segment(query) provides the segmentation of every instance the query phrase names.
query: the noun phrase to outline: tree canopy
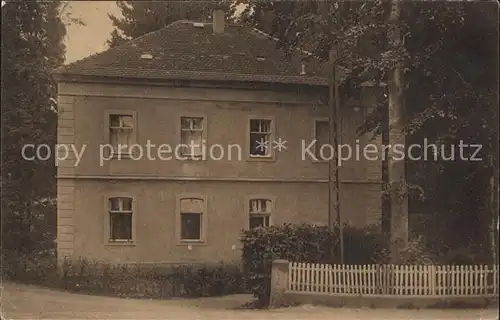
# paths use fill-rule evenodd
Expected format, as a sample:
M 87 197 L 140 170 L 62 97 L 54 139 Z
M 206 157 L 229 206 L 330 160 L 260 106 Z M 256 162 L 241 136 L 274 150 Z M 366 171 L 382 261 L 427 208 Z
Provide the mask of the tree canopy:
M 55 146 L 57 120 L 56 107 L 56 86 L 51 76 L 51 71 L 63 63 L 65 48 L 63 42 L 66 30 L 60 18 L 60 1 L 47 2 L 23 1 L 7 3 L 2 9 L 2 125 L 2 251 L 23 255 L 38 250 L 45 245 L 46 233 L 51 233 L 51 242 L 55 236 L 55 206 L 44 215 L 44 207 L 52 203 L 50 199 L 55 197 L 56 188 L 54 158 L 44 160 L 26 160 L 22 158 L 23 146 L 29 144 L 39 145 L 46 144 L 51 147 Z
M 489 197 L 495 191 L 488 187 L 488 178 L 497 174 L 498 129 L 497 94 L 497 67 L 498 9 L 494 2 L 473 3 L 469 2 L 402 2 L 402 14 L 398 25 L 392 24 L 388 17 L 391 2 L 375 1 L 305 1 L 295 2 L 238 0 L 248 6 L 241 17 L 242 22 L 261 29 L 279 39 L 278 46 L 289 50 L 299 46 L 313 52 L 316 58 L 326 60 L 330 49 L 340 44 L 342 49 L 339 64 L 351 69 L 351 78 L 346 93 L 359 94 L 359 84 L 368 80 L 387 81 L 387 74 L 398 62 L 402 63 L 404 73 L 405 129 L 408 143 L 422 144 L 424 140 L 444 147 L 447 153 L 461 142 L 481 145 L 480 161 L 449 161 L 441 158 L 407 162 L 409 187 L 416 191 L 412 196 L 410 204 L 414 213 L 426 213 L 426 219 L 433 220 L 426 226 L 442 226 L 448 230 L 434 230 L 430 233 L 441 237 L 440 241 L 461 248 L 471 244 L 485 248 L 490 246 L 487 234 L 494 210 L 487 206 Z M 364 125 L 359 128 L 359 134 L 372 130 L 381 133 L 387 108 L 387 99 L 381 98 L 377 111 L 365 119 Z M 394 27 L 402 28 L 401 47 L 390 46 L 386 38 Z

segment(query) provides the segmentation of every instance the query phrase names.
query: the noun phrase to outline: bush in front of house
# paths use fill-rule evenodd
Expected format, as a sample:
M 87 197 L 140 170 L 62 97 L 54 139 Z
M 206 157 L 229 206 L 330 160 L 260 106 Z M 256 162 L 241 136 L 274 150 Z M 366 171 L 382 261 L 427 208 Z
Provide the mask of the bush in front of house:
M 63 282 L 66 290 L 97 294 L 110 295 L 133 298 L 151 298 L 184 297 L 188 298 L 220 296 L 245 292 L 245 283 L 242 270 L 237 263 L 189 264 L 162 267 L 157 266 L 123 265 L 112 265 L 81 259 L 75 262 L 66 261 L 63 268 Z
M 240 293 L 245 293 L 245 283 L 243 273 L 239 263 L 187 264 L 171 266 L 118 265 L 83 259 L 71 260 L 67 259 L 63 261 L 58 271 L 56 255 L 45 256 L 32 255 L 3 260 L 2 279 L 18 282 L 90 294 L 116 296 L 122 297 L 159 299 L 173 297 L 184 297 L 188 298 L 218 296 Z
M 241 293 L 245 293 L 245 283 L 243 273 L 239 264 L 227 264 L 222 262 L 217 264 L 189 265 L 185 265 L 177 266 L 170 270 L 167 276 L 168 282 L 175 287 L 182 290 L 181 296 L 193 298 L 200 297 L 210 297 L 227 295 Z
M 416 234 L 410 234 L 407 245 L 399 251 L 400 264 L 409 265 L 430 265 L 439 264 L 439 258 L 436 253 L 429 249 L 426 244 L 425 239 L 422 235 Z M 379 264 L 389 264 L 391 260 L 389 250 L 386 248 L 381 251 L 377 254 L 376 261 Z
M 244 230 L 241 239 L 243 246 L 242 250 L 244 269 L 248 283 L 248 288 L 258 300 L 260 308 L 269 305 L 271 268 L 272 261 L 276 259 L 283 259 L 294 262 L 327 263 L 333 264 L 340 263 L 339 254 L 339 230 L 337 226 L 331 232 L 327 227 L 305 224 L 300 225 L 285 224 L 263 228 L 256 228 L 249 230 Z M 344 263 L 349 264 L 369 264 L 374 263 L 378 253 L 383 249 L 383 239 L 378 227 L 362 229 L 356 229 L 349 227 L 344 227 Z

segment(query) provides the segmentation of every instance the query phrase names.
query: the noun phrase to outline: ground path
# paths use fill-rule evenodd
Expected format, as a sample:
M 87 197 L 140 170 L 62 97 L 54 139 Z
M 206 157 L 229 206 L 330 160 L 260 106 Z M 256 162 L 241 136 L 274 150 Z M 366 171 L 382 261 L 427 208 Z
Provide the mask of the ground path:
M 311 320 L 322 319 L 355 320 L 367 319 L 380 320 L 438 320 L 442 319 L 455 320 L 467 319 L 472 320 L 495 320 L 499 311 L 495 309 L 455 310 L 410 310 L 338 309 L 308 306 L 297 307 L 272 310 L 231 310 L 227 309 L 249 300 L 249 296 L 241 295 L 219 298 L 196 299 L 148 300 L 139 300 L 104 297 L 75 294 L 32 286 L 9 283 L 2 283 L 1 308 L 2 319 L 139 319 L 232 319 L 242 320 L 253 319 Z

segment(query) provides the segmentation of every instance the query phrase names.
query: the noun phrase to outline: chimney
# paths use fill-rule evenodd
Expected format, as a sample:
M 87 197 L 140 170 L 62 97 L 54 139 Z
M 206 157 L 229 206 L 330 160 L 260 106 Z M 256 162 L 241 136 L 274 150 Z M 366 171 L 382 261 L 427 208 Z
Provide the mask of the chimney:
M 225 25 L 225 15 L 224 10 L 220 9 L 215 9 L 213 12 L 213 32 L 217 34 L 219 34 L 224 33 Z

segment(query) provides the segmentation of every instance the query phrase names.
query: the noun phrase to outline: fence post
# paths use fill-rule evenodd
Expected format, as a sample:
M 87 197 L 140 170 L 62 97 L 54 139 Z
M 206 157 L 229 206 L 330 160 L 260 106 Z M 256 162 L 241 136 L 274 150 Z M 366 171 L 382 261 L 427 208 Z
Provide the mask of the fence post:
M 270 300 L 269 307 L 279 307 L 285 305 L 285 291 L 288 290 L 289 274 L 289 261 L 285 260 L 274 260 L 272 263 L 271 277 L 270 294 Z
M 437 283 L 437 277 L 436 266 L 434 265 L 430 265 L 428 271 L 428 275 L 430 278 L 430 294 L 434 296 L 437 294 L 437 289 L 436 291 Z

